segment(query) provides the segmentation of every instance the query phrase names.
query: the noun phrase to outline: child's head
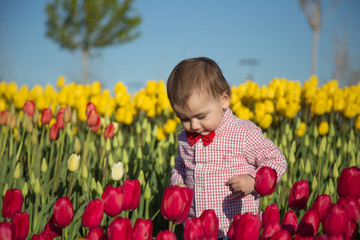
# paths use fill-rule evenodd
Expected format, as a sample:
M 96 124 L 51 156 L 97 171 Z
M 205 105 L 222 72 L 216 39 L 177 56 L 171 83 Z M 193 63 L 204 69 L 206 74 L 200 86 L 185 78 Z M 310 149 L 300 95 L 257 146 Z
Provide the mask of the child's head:
M 230 88 L 221 71 L 217 64 L 212 59 L 202 57 L 183 60 L 176 66 L 170 75 L 167 84 L 167 91 L 170 102 L 175 112 L 180 119 L 185 130 L 192 132 L 196 132 L 202 135 L 206 135 L 217 128 L 220 124 L 222 119 L 224 110 L 229 107 L 230 99 Z
M 204 57 L 200 57 L 198 58 L 192 58 L 183 60 L 174 68 L 169 77 L 167 83 L 167 91 L 168 97 L 172 106 L 176 105 L 186 109 L 188 100 L 193 93 L 201 94 L 206 93 L 211 97 L 216 99 L 225 93 L 230 97 L 231 91 L 230 87 L 223 75 L 221 70 L 214 60 Z

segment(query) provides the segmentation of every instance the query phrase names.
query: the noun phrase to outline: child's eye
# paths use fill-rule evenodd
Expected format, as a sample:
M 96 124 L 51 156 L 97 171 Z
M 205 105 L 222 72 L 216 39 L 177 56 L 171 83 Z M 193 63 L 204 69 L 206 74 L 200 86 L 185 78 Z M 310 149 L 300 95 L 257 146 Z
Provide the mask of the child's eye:
M 205 118 L 207 116 L 205 115 L 201 115 L 203 116 L 199 116 L 198 119 L 200 120 Z
M 180 121 L 183 122 L 189 122 L 189 119 L 184 118 L 180 118 Z

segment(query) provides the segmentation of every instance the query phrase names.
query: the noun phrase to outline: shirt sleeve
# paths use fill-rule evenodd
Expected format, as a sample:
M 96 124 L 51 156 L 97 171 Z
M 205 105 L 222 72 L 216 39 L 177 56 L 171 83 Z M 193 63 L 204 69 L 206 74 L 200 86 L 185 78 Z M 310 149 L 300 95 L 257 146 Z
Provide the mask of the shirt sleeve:
M 179 151 L 179 146 L 178 148 L 178 154 L 179 154 L 175 159 L 175 164 L 171 172 L 171 176 L 170 183 L 172 185 L 177 185 L 185 182 L 186 177 L 185 172 L 185 164 L 183 158 L 180 156 Z
M 262 167 L 267 166 L 275 170 L 277 174 L 277 182 L 279 182 L 284 174 L 287 168 L 287 163 L 284 155 L 279 148 L 275 146 L 271 140 L 264 137 L 260 128 L 258 127 L 254 127 L 247 132 L 246 139 L 246 143 L 244 149 L 246 159 L 249 163 L 255 167 L 247 174 L 255 178 L 257 171 Z

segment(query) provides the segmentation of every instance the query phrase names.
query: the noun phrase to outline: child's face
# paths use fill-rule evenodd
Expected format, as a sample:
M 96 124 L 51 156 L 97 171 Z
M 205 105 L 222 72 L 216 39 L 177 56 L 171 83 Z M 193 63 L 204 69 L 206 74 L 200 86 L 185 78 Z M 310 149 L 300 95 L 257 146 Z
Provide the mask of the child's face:
M 207 135 L 212 131 L 217 129 L 221 122 L 223 117 L 224 109 L 228 109 L 230 101 L 230 97 L 225 91 L 218 99 L 214 99 L 213 97 L 206 93 L 193 93 L 188 100 L 186 109 L 178 107 L 177 105 L 173 106 L 174 111 L 179 118 L 185 130 L 189 132 L 195 132 L 203 136 Z

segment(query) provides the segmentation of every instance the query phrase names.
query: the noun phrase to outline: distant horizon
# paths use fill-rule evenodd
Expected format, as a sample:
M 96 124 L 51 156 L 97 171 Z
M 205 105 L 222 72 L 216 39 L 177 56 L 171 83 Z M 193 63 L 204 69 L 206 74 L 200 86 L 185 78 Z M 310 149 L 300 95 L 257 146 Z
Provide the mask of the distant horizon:
M 145 87 L 148 80 L 165 81 L 173 68 L 180 61 L 186 58 L 202 56 L 210 57 L 218 63 L 230 85 L 235 86 L 245 82 L 249 73 L 260 86 L 267 85 L 276 77 L 282 78 L 303 83 L 310 78 L 310 70 L 312 39 L 312 31 L 298 1 L 279 0 L 275 3 L 264 2 L 260 4 L 249 1 L 239 1 L 231 0 L 222 5 L 217 1 L 192 1 L 170 2 L 163 0 L 151 2 L 144 0 L 136 0 L 133 6 L 134 11 L 141 16 L 143 20 L 139 27 L 140 37 L 134 41 L 121 45 L 116 45 L 97 50 L 93 54 L 100 56 L 89 61 L 90 79 L 89 83 L 96 81 L 102 82 L 103 89 L 113 89 L 116 83 L 122 81 L 130 93 L 134 93 Z M 67 83 L 74 82 L 81 84 L 81 58 L 78 50 L 74 53 L 60 48 L 58 44 L 45 36 L 45 20 L 46 22 L 45 6 L 51 0 L 30 2 L 25 0 L 0 2 L 0 76 L 4 82 L 16 82 L 18 86 L 26 85 L 31 89 L 35 84 L 56 86 L 57 77 L 64 75 Z M 360 1 L 354 0 L 340 1 L 340 3 L 321 30 L 318 54 L 317 73 L 320 85 L 333 79 L 334 65 L 335 38 L 341 43 L 347 35 L 350 66 L 354 72 L 360 68 L 360 32 L 357 25 L 360 20 Z M 328 12 L 330 4 L 324 3 L 324 13 Z

